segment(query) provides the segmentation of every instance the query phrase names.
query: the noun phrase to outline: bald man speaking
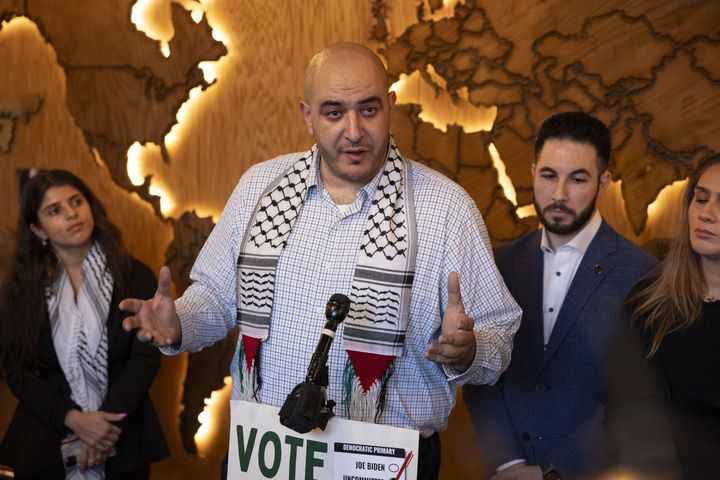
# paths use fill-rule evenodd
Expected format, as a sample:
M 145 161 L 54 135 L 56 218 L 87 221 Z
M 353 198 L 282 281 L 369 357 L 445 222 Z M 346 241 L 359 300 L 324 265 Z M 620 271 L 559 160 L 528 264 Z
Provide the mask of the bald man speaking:
M 484 221 L 471 198 L 462 188 L 435 171 L 403 157 L 390 134 L 390 117 L 396 101 L 383 63 L 369 48 L 346 42 L 327 47 L 312 58 L 305 73 L 305 100 L 300 102 L 300 112 L 315 143 L 308 151 L 283 155 L 251 167 L 240 180 L 190 272 L 193 283 L 178 300 L 171 299 L 169 270 L 162 268 L 156 298 L 146 301 L 127 299 L 120 306 L 135 313 L 125 321 L 125 329 L 137 329 L 138 338 L 161 345 L 167 354 L 199 350 L 214 343 L 239 324 L 241 333 L 232 367 L 232 397 L 280 407 L 294 386 L 302 382 L 322 328 L 326 301 L 337 292 L 351 299 L 348 317 L 338 328 L 328 358 L 329 375 L 326 396 L 338 403 L 337 416 L 420 431 L 418 479 L 436 479 L 440 464 L 439 431 L 444 430 L 456 399 L 456 387 L 466 383 L 493 384 L 507 367 L 521 312 L 506 288 L 494 262 Z

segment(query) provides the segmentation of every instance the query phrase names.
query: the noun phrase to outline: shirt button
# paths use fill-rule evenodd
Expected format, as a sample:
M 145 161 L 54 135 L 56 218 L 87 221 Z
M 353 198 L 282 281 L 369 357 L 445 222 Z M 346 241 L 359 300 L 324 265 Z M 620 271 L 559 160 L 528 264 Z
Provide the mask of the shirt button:
M 561 272 L 559 271 L 558 270 L 555 274 L 557 275 L 555 276 L 561 276 Z
M 332 263 L 328 262 L 325 263 L 325 268 L 328 272 L 332 270 Z
M 554 312 L 554 308 L 550 307 L 549 310 L 550 313 Z
M 544 392 L 545 388 L 546 387 L 542 384 L 537 384 L 535 387 L 536 392 L 540 393 Z

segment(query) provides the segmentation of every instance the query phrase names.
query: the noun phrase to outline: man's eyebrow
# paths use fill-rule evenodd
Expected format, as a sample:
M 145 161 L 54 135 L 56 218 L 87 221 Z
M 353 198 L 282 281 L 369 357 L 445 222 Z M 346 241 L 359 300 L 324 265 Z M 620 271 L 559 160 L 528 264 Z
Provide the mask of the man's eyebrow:
M 322 102 L 320 106 L 320 110 L 321 109 L 329 107 L 341 107 L 344 105 L 343 102 L 338 101 L 334 100 L 325 100 L 327 101 Z
M 322 102 L 320 106 L 321 110 L 323 108 L 333 107 L 331 108 L 343 107 L 346 103 L 336 100 L 327 100 Z M 371 96 L 360 100 L 356 103 L 362 105 L 376 103 L 381 103 L 382 101 L 380 97 L 376 96 Z
M 360 104 L 377 103 L 381 103 L 381 101 L 380 97 L 376 96 L 372 96 L 357 102 Z
M 585 168 L 581 168 L 581 169 L 574 170 L 568 174 L 571 176 L 574 175 L 579 175 L 583 174 L 587 175 L 591 175 L 589 171 Z M 548 166 L 544 166 L 539 169 L 539 172 L 549 172 L 557 174 L 556 170 Z

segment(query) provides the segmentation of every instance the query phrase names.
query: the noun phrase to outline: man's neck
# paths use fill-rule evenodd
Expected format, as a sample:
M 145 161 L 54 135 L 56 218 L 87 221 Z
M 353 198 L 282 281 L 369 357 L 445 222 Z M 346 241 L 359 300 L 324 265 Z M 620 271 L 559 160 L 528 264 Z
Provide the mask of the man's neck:
M 584 225 L 573 232 L 566 234 L 560 234 L 554 233 L 545 228 L 544 229 L 550 247 L 553 251 L 557 251 L 561 247 L 572 241 L 574 239 L 593 224 L 595 222 L 599 222 L 595 224 L 598 229 L 601 221 L 598 217 L 597 221 L 595 217 L 600 215 L 596 209 Z
M 329 182 L 323 181 L 324 186 L 333 201 L 337 205 L 347 205 L 352 203 L 355 201 L 357 194 L 361 187 L 357 187 L 353 185 L 333 185 Z
M 587 224 L 581 228 L 581 229 L 569 234 L 562 235 L 551 232 L 545 228 L 549 244 L 553 251 L 557 251 L 561 247 L 571 241 Z
M 341 178 L 333 174 L 325 163 L 321 157 L 319 165 L 319 170 L 320 178 L 325 189 L 328 193 L 335 204 L 340 205 L 346 205 L 355 202 L 358 192 L 377 175 L 380 170 L 380 166 L 367 181 L 353 181 Z

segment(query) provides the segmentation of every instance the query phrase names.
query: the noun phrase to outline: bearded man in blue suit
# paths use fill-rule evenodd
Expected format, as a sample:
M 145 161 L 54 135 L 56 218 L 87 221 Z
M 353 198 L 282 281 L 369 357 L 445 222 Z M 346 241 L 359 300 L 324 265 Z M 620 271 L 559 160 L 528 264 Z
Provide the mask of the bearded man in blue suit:
M 619 234 L 603 220 L 596 208 L 597 198 L 605 192 L 611 180 L 608 166 L 611 148 L 610 132 L 600 120 L 581 112 L 566 112 L 551 117 L 541 126 L 535 146 L 535 160 L 531 167 L 535 207 L 543 228 L 497 250 L 496 262 L 509 290 L 523 310 L 521 325 L 515 337 L 511 363 L 501 379 L 493 386 L 464 386 L 464 396 L 487 469 L 495 480 L 539 480 L 592 478 L 604 467 L 603 399 L 609 346 L 621 305 L 628 291 L 656 263 L 652 258 Z

